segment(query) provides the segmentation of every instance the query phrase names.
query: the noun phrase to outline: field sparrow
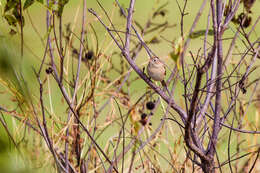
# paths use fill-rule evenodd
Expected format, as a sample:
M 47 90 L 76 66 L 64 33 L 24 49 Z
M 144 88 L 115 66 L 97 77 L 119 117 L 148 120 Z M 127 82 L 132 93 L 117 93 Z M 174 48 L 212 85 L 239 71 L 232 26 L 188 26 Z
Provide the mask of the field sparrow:
M 165 82 L 164 79 L 166 75 L 166 70 L 164 64 L 160 61 L 158 57 L 152 57 L 154 58 L 150 58 L 149 63 L 147 67 L 147 72 L 148 74 L 152 79 L 156 81 L 160 81 L 162 84 L 163 85 L 165 86 Z

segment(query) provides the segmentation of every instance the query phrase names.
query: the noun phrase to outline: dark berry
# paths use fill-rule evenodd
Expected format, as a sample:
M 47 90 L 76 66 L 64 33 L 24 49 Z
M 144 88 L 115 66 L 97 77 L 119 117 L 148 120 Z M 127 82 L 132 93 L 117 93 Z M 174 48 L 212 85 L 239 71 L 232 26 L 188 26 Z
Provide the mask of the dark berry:
M 248 16 L 243 23 L 243 27 L 247 28 L 248 27 L 249 27 L 252 21 L 252 18 L 249 16 Z
M 89 59 L 88 60 L 92 59 L 93 55 L 94 55 L 93 51 L 88 51 L 85 55 L 85 59 Z
M 72 51 L 73 55 L 78 55 L 78 53 L 77 49 L 74 48 Z
M 162 11 L 164 10 L 160 11 L 160 15 L 164 17 L 166 13 L 166 11 Z
M 52 73 L 53 69 L 50 67 L 45 70 L 47 74 L 48 74 Z
M 238 20 L 237 18 L 238 22 L 242 25 L 242 27 L 246 28 L 251 24 L 252 20 L 252 18 L 251 17 L 246 15 L 245 13 L 241 13 L 240 15 L 239 13 Z
M 146 103 L 146 106 L 148 110 L 153 110 L 155 106 L 155 103 L 151 101 L 150 101 Z
M 245 94 L 247 91 L 245 88 L 241 88 L 243 94 Z
M 147 120 L 145 119 L 141 119 L 139 122 L 144 126 L 147 124 Z
M 141 119 L 144 120 L 147 116 L 147 114 L 146 113 L 142 113 L 141 115 Z

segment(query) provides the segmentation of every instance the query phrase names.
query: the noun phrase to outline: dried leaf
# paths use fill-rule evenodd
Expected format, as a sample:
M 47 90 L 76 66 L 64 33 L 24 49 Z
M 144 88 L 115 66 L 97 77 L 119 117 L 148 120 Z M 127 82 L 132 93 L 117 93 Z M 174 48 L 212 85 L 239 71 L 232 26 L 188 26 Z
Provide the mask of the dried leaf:
M 197 30 L 199 31 L 194 31 L 194 32 L 190 34 L 190 38 L 193 39 L 197 38 L 201 36 L 204 36 L 206 32 L 206 30 Z M 214 34 L 213 30 L 209 29 L 211 30 L 208 30 L 208 35 L 213 35 Z
M 9 33 L 11 36 L 15 35 L 17 32 L 13 29 L 11 29 Z
M 6 12 L 12 9 L 17 6 L 17 5 L 19 2 L 19 0 L 7 0 L 7 2 L 4 9 L 4 12 Z
M 31 6 L 35 1 L 36 0 L 26 0 L 23 7 L 24 10 Z
M 174 49 L 170 54 L 171 59 L 176 63 L 178 71 L 180 68 L 180 62 L 179 57 L 181 53 L 183 50 L 183 42 L 182 38 L 179 38 L 176 45 L 175 44 Z
M 10 26 L 16 26 L 17 21 L 15 17 L 11 15 L 5 15 L 4 17 Z

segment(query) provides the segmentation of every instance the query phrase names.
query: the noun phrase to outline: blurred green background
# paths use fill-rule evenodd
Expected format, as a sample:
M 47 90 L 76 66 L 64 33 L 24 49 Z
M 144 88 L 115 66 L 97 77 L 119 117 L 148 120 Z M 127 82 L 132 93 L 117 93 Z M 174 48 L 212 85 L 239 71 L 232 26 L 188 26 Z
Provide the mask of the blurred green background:
M 26 98 L 27 92 L 36 97 L 39 96 L 39 87 L 33 69 L 38 70 L 45 50 L 45 42 L 47 34 L 46 27 L 46 7 L 39 3 L 35 3 L 24 12 L 26 22 L 24 28 L 24 55 L 22 59 L 20 55 L 20 35 L 16 34 L 12 36 L 9 36 L 10 28 L 2 16 L 0 19 L 0 68 L 2 83 L 0 86 L 0 106 L 7 108 L 8 110 L 12 110 L 17 107 L 17 103 L 12 101 L 12 98 L 16 96 L 14 92 L 6 93 L 6 86 L 2 84 L 6 81 L 11 80 L 18 93 L 22 95 Z M 144 40 L 149 40 L 153 38 L 162 36 L 171 41 L 180 39 L 180 13 L 175 1 L 157 0 L 141 0 L 136 2 L 134 14 L 134 19 L 143 25 L 152 14 L 152 10 L 163 4 L 168 3 L 166 17 L 157 18 L 157 22 L 160 23 L 167 21 L 172 25 L 176 24 L 176 26 L 162 33 L 152 33 L 145 36 Z M 0 166 L 1 172 L 28 172 L 26 156 L 21 157 L 6 132 L 5 128 L 1 125 L 0 128 Z M 74 34 L 80 36 L 82 8 L 83 2 L 78 0 L 70 0 L 64 9 L 63 18 L 64 30 L 66 24 L 70 24 L 75 27 Z M 102 26 L 91 14 L 87 12 L 86 21 L 92 23 L 98 35 L 100 52 L 110 55 L 117 49 Z M 114 0 L 100 0 L 100 2 L 108 12 L 116 28 L 121 31 L 125 31 L 125 21 L 123 17 L 119 17 L 119 10 L 115 5 Z M 175 65 L 174 61 L 169 58 L 169 54 L 173 49 L 171 44 L 166 41 L 160 42 L 162 43 L 150 45 L 151 49 L 171 67 Z M 17 141 L 23 141 L 19 146 L 26 146 L 28 141 L 23 138 L 23 131 L 17 130 L 22 128 L 17 121 L 8 115 L 4 115 L 5 113 L 0 114 L 8 126 L 9 131 L 15 136 Z M 188 14 L 184 20 L 184 33 L 187 34 L 198 11 L 203 1 L 192 1 L 188 2 L 186 10 Z M 54 80 L 50 80 L 51 91 L 56 94 L 52 96 L 52 101 L 55 106 L 54 110 L 56 115 L 66 115 L 66 110 L 62 101 L 62 96 Z M 145 91 L 147 87 L 142 80 L 138 80 L 130 90 L 134 98 L 138 98 Z M 207 19 L 209 4 L 207 4 L 195 30 L 205 29 L 207 24 Z M 87 8 L 93 8 L 102 18 L 108 25 L 108 21 L 95 0 L 87 0 Z M 197 52 L 203 45 L 203 37 L 192 40 L 188 51 Z M 260 1 L 258 0 L 252 9 L 252 23 L 254 23 L 259 16 L 260 6 Z M 111 135 L 115 133 L 113 127 L 106 134 L 102 136 L 99 142 L 104 147 L 107 140 Z M 146 52 L 142 51 L 138 57 L 137 64 L 142 64 L 148 60 Z M 233 37 L 236 26 L 232 23 L 229 30 L 225 33 L 224 38 Z M 259 23 L 251 37 L 259 37 L 260 26 Z M 5 0 L 0 0 L 0 11 L 3 16 L 4 10 Z M 124 8 L 128 8 L 129 0 L 119 0 Z M 155 128 L 159 121 L 160 117 L 153 117 L 152 123 Z M 48 166 L 41 168 L 37 168 L 37 164 L 29 167 L 33 167 L 39 172 L 44 171 Z M 238 49 L 246 49 L 240 39 L 238 42 Z M 96 49 L 96 42 L 89 41 L 89 45 L 92 49 Z M 179 82 L 177 86 L 177 92 L 182 93 L 182 87 Z M 229 45 L 231 40 L 223 41 L 224 48 Z M 30 153 L 30 148 L 28 145 L 23 151 Z M 93 38 L 94 33 L 89 29 L 89 36 Z M 51 107 L 46 97 L 45 99 L 47 107 Z M 166 149 L 162 149 L 162 153 L 167 152 Z M 249 111 L 254 114 L 254 108 Z M 136 77 L 132 72 L 132 79 Z M 178 98 L 180 94 L 176 94 L 175 97 Z M 176 101 L 180 104 L 183 101 Z M 179 3 L 183 6 L 183 1 Z M 243 11 L 242 6 L 239 11 Z M 77 42 L 76 37 L 73 42 Z M 46 64 L 43 69 L 47 68 Z M 79 46 L 78 42 L 75 46 Z M 253 76 L 257 76 L 256 72 Z M 208 39 L 211 40 L 211 35 Z M 225 48 L 224 52 L 228 51 Z

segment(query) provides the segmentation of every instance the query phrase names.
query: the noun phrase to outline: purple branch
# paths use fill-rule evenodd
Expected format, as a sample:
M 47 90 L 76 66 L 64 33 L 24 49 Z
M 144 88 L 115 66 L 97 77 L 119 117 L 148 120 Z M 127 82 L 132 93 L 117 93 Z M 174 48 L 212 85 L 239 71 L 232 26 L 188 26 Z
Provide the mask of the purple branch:
M 208 148 L 208 155 L 212 158 L 213 158 L 216 151 L 215 149 L 216 147 L 218 136 L 219 133 L 221 120 L 220 121 L 221 102 L 221 97 L 222 81 L 220 77 L 222 75 L 223 61 L 223 56 L 222 39 L 222 35 L 223 31 L 221 30 L 222 8 L 222 2 L 221 0 L 217 0 L 216 4 L 217 6 L 216 10 L 217 28 L 216 36 L 217 36 L 216 44 L 217 48 L 217 71 L 216 90 L 215 110 L 214 118 L 213 129 L 213 130 L 212 134 Z
M 93 9 L 88 9 L 88 11 L 96 17 L 105 28 L 116 44 L 121 51 L 127 61 L 130 65 L 141 78 L 155 91 L 169 104 L 171 102 L 171 105 L 170 105 L 180 116 L 183 122 L 185 122 L 187 118 L 187 116 L 186 112 L 173 101 L 172 102 L 171 99 L 171 98 L 167 96 L 167 94 L 161 90 L 161 88 L 155 85 L 142 71 L 135 63 L 130 57 L 129 55 L 125 53 L 124 49 L 120 46 L 118 42 L 110 30 L 103 22 Z

